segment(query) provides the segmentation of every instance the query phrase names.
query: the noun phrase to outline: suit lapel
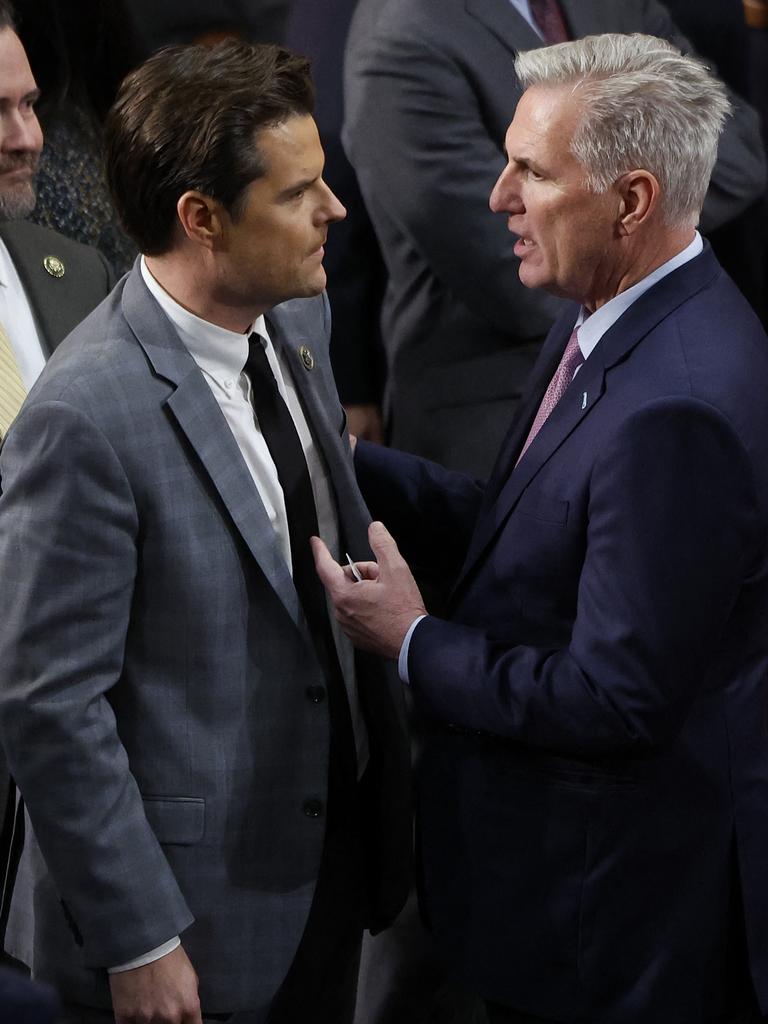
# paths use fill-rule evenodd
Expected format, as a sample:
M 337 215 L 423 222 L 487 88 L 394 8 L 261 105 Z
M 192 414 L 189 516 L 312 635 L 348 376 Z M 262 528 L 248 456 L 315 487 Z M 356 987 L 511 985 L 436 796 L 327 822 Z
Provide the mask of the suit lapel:
M 635 4 L 621 4 L 613 0 L 559 0 L 573 39 L 581 38 L 588 35 L 610 32 L 629 32 L 638 30 L 638 16 Z
M 480 22 L 514 55 L 519 51 L 538 48 L 543 45 L 542 40 L 509 0 L 465 0 L 465 7 L 468 14 Z M 631 5 L 618 5 L 615 0 L 559 0 L 573 39 L 587 35 L 603 33 L 607 31 L 620 32 L 632 31 L 636 26 L 637 18 Z M 628 16 L 624 11 L 625 6 L 629 7 Z
M 514 55 L 520 50 L 534 49 L 543 45 L 541 40 L 537 34 L 509 0 L 464 0 L 467 13 L 479 21 Z
M 210 478 L 217 492 L 249 550 L 295 623 L 301 625 L 298 597 L 286 564 L 280 555 L 273 528 L 238 446 L 222 412 L 202 374 L 142 281 L 139 270 L 135 269 L 126 281 L 122 302 L 125 317 L 155 372 L 175 386 L 166 404 Z
M 540 372 L 536 372 L 536 382 L 517 428 L 511 432 L 491 479 L 495 486 L 484 503 L 453 597 L 492 544 L 527 487 L 542 467 L 594 409 L 605 392 L 607 371 L 628 357 L 634 347 L 667 316 L 714 279 L 721 270 L 707 242 L 701 255 L 665 277 L 640 297 L 607 331 L 543 426 L 519 463 L 515 463 L 531 421 L 564 348 L 575 318 L 568 312 L 558 321 L 547 339 Z
M 0 232 L 17 271 L 33 313 L 44 355 L 47 359 L 62 339 L 87 310 L 73 320 L 71 315 L 63 319 L 62 306 L 71 306 L 77 286 L 71 274 L 56 278 L 45 270 L 43 261 L 46 256 L 61 256 L 56 250 L 54 235 L 50 251 L 41 251 L 39 243 L 26 222 L 10 222 L 0 226 Z M 66 329 L 62 329 L 62 319 L 67 323 Z
M 485 507 L 494 501 L 513 468 L 550 381 L 558 365 L 576 319 L 578 306 L 569 311 L 561 316 L 553 327 L 532 371 L 525 396 L 501 447 L 494 468 L 486 486 L 484 500 Z
M 557 359 L 547 362 L 548 375 L 543 385 L 536 390 L 536 401 L 531 403 L 531 414 L 525 418 L 525 426 L 516 431 L 503 455 L 505 471 L 496 482 L 496 493 L 491 496 L 479 518 L 459 580 L 460 583 L 481 559 L 500 531 L 528 485 L 542 467 L 595 407 L 605 391 L 605 368 L 599 354 L 599 346 L 591 355 L 546 421 L 520 461 L 515 464 L 533 418 L 567 341 L 567 336 L 559 343 Z
M 565 16 L 565 22 L 570 30 L 571 38 L 576 39 L 581 39 L 585 36 L 599 35 L 604 32 L 620 32 L 621 30 L 615 27 L 617 23 L 617 13 L 616 8 L 621 8 L 623 4 L 618 4 L 613 0 L 591 0 L 587 3 L 582 0 L 560 0 L 560 5 Z
M 334 406 L 329 402 L 322 386 L 322 371 L 316 362 L 309 370 L 299 354 L 303 345 L 311 351 L 317 339 L 303 337 L 299 326 L 292 323 L 289 331 L 274 317 L 267 316 L 269 334 L 275 348 L 287 362 L 303 407 L 308 426 L 323 456 L 335 495 L 342 543 L 353 549 L 357 559 L 370 557 L 366 534 L 361 525 L 369 521 L 370 517 L 363 503 L 356 485 L 339 427 L 330 417 Z M 354 509 L 355 515 L 348 514 Z

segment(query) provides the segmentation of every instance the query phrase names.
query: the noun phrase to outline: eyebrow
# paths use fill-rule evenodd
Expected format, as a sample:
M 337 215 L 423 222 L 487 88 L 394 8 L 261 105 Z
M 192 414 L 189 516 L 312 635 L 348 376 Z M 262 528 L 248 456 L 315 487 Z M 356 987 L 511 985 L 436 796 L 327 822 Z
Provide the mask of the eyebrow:
M 30 102 L 34 103 L 41 97 L 41 91 L 38 87 L 26 93 L 21 97 L 20 102 Z M 14 102 L 10 96 L 0 96 L 0 105 L 7 107 L 8 106 L 13 105 Z
M 282 199 L 286 199 L 298 191 L 308 188 L 320 179 L 321 175 L 320 173 L 311 178 L 303 179 L 287 187 L 278 194 L 278 198 Z
M 518 170 L 524 170 L 529 169 L 538 174 L 544 174 L 543 168 L 539 164 L 524 157 L 510 157 L 505 148 L 505 154 L 509 163 L 513 164 Z

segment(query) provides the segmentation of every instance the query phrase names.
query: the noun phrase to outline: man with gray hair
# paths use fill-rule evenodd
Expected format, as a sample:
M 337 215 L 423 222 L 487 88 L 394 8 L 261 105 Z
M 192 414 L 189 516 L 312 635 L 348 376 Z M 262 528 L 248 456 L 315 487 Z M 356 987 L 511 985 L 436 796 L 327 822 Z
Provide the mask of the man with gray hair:
M 373 514 L 387 521 L 408 560 L 441 575 L 451 594 L 444 619 L 427 614 L 406 562 L 381 522 L 369 532 L 378 562 L 358 566 L 364 580 L 355 584 L 315 540 L 316 563 L 343 625 L 358 646 L 399 659 L 399 672 L 431 726 L 419 776 L 424 907 L 445 959 L 457 979 L 484 996 L 492 1022 L 578 1022 L 594 1024 L 740 1024 L 768 1013 L 768 737 L 765 712 L 768 688 L 768 340 L 753 313 L 695 229 L 729 105 L 722 86 L 701 63 L 656 37 L 604 35 L 520 54 L 515 67 L 525 89 L 506 137 L 507 162 L 490 201 L 515 235 L 521 282 L 571 300 L 548 336 L 521 408 L 486 485 L 409 455 L 357 445 L 357 475 Z

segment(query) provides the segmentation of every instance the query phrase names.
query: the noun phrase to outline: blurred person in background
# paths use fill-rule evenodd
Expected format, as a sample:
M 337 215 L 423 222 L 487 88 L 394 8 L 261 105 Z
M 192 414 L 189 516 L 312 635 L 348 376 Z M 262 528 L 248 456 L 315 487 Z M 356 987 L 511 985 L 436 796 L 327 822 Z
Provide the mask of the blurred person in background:
M 592 33 L 639 31 L 669 39 L 687 52 L 693 51 L 663 5 L 653 0 L 489 0 L 359 0 L 350 30 L 345 66 L 345 143 L 390 272 L 381 325 L 387 356 L 387 396 L 392 444 L 478 476 L 487 475 L 543 340 L 562 304 L 555 296 L 523 289 L 518 279 L 519 262 L 503 224 L 488 212 L 487 197 L 504 164 L 503 137 L 521 93 L 512 69 L 515 52 Z M 700 225 L 705 234 L 735 218 L 760 196 L 765 186 L 765 157 L 756 113 L 733 95 L 734 112 L 725 129 Z
M 103 157 L 103 123 L 122 79 L 138 60 L 138 52 L 123 0 L 17 0 L 16 7 L 19 32 L 41 93 L 37 111 L 46 137 L 38 171 L 37 202 L 29 220 L 99 249 L 119 275 L 129 270 L 137 251 L 119 225 L 106 184 Z

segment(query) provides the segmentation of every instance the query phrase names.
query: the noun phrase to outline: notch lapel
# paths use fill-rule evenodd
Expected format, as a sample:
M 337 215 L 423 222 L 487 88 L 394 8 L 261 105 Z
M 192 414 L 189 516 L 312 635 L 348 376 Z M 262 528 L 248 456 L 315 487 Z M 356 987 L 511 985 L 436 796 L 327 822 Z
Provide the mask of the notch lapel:
M 274 317 L 267 316 L 268 331 L 274 347 L 287 361 L 296 389 L 299 394 L 309 428 L 315 441 L 323 455 L 335 496 L 342 542 L 353 549 L 358 560 L 371 557 L 365 530 L 362 525 L 371 520 L 357 488 L 351 466 L 351 461 L 338 425 L 332 418 L 333 405 L 329 402 L 323 386 L 323 370 L 318 361 L 311 370 L 307 370 L 299 354 L 300 347 L 305 344 L 311 351 L 317 347 L 317 338 L 307 336 L 298 323 L 292 322 L 288 330 Z
M 468 14 L 483 24 L 510 52 L 514 56 L 520 50 L 533 49 L 544 45 L 538 35 L 509 0 L 465 0 L 465 7 Z
M 572 383 L 543 425 L 519 463 L 515 464 L 530 422 L 526 417 L 525 432 L 521 429 L 516 432 L 514 443 L 505 454 L 506 474 L 497 481 L 497 492 L 480 515 L 454 594 L 485 553 L 503 527 L 526 488 L 543 466 L 595 407 L 605 391 L 605 367 L 598 353 L 599 346 L 582 366 Z M 539 401 L 546 389 L 547 378 L 544 388 L 536 391 Z M 532 409 L 531 420 L 538 406 L 537 402 Z M 560 350 L 555 366 L 559 360 Z
M 452 595 L 453 600 L 464 582 L 502 528 L 526 488 L 539 470 L 595 407 L 606 390 L 606 375 L 610 369 L 627 358 L 634 347 L 667 316 L 703 288 L 711 284 L 722 270 L 705 240 L 703 253 L 665 277 L 637 299 L 607 331 L 539 432 L 519 464 L 514 465 L 528 428 L 564 348 L 575 317 L 565 313 L 552 330 L 543 350 L 541 372 L 536 371 L 536 387 L 526 404 L 525 414 L 511 433 L 489 483 L 494 486 L 483 505 L 467 556 Z
M 166 404 L 210 478 L 227 511 L 249 550 L 297 626 L 304 628 L 297 594 L 287 566 L 279 553 L 273 528 L 239 448 L 222 412 L 200 370 L 144 284 L 137 266 L 127 280 L 122 300 L 124 316 L 155 372 L 174 386 Z

